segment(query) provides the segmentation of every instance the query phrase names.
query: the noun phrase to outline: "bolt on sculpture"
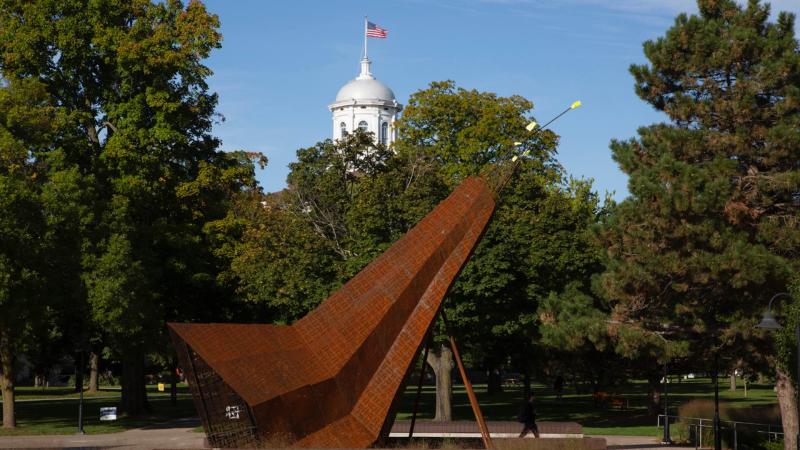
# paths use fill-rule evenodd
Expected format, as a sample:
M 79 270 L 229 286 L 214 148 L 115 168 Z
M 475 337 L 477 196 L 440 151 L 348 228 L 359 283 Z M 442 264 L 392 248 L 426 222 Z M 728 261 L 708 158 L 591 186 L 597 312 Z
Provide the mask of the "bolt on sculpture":
M 210 444 L 216 447 L 246 446 L 277 435 L 298 447 L 364 448 L 387 436 L 394 420 L 394 406 L 402 393 L 407 374 L 420 352 L 426 335 L 442 305 L 442 300 L 484 233 L 495 208 L 497 194 L 520 163 L 515 156 L 512 161 L 481 177 L 469 177 L 418 224 L 317 308 L 291 326 L 256 324 L 169 324 L 172 338 Z M 491 445 L 477 403 L 470 395 L 487 447 Z

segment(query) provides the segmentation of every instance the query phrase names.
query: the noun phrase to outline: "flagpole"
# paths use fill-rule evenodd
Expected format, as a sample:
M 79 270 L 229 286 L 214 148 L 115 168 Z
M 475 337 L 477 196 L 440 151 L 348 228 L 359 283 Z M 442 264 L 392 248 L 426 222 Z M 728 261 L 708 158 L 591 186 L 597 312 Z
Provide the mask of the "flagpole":
M 364 23 L 364 59 L 367 59 L 367 26 L 368 20 L 367 16 L 365 16 Z

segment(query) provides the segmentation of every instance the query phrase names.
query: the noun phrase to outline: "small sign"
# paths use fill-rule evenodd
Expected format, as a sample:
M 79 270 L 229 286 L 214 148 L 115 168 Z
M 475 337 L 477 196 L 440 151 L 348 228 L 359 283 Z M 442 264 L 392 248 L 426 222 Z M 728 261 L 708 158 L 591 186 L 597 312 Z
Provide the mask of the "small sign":
M 226 409 L 226 417 L 232 420 L 235 420 L 240 418 L 240 409 L 238 405 L 233 405 L 235 406 L 227 406 Z
M 112 421 L 117 420 L 117 407 L 100 407 L 100 421 Z
M 164 392 L 165 390 L 165 384 L 163 383 L 158 383 L 157 386 L 158 391 L 160 392 Z

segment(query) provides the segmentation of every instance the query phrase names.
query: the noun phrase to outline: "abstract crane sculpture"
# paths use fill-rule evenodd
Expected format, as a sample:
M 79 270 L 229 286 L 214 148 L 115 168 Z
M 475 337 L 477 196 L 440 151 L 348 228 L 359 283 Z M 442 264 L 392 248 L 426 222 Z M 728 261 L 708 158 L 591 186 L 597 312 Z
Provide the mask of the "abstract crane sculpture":
M 210 444 L 214 446 L 244 446 L 278 435 L 297 447 L 364 448 L 387 436 L 394 420 L 394 407 L 403 391 L 406 376 L 415 361 L 446 294 L 481 238 L 495 209 L 497 194 L 520 162 L 516 158 L 490 176 L 468 178 L 412 229 L 314 310 L 291 326 L 256 324 L 169 324 L 172 337 Z M 488 446 L 488 435 L 472 395 L 471 401 Z

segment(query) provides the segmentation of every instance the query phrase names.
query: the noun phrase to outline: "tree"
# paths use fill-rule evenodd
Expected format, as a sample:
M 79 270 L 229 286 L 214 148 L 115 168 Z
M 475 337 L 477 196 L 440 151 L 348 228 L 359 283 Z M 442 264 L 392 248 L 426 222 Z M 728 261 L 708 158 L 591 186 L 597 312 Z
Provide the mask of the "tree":
M 523 160 L 516 176 L 500 195 L 500 202 L 489 228 L 456 282 L 445 303 L 456 333 L 464 346 L 466 358 L 492 372 L 505 365 L 509 357 L 523 373 L 526 389 L 530 390 L 531 376 L 537 368 L 538 306 L 552 291 L 559 292 L 571 281 L 578 280 L 588 283 L 589 277 L 599 269 L 599 259 L 586 228 L 595 223 L 599 206 L 597 196 L 586 181 L 568 180 L 554 156 L 558 138 L 550 131 L 535 135 L 526 130 L 533 104 L 520 96 L 500 97 L 492 93 L 457 88 L 452 81 L 430 83 L 430 87 L 413 94 L 399 124 L 398 159 L 402 160 L 407 185 L 412 189 L 415 183 L 429 179 L 438 179 L 440 184 L 452 188 L 469 175 L 476 175 L 521 150 L 530 150 L 531 156 Z M 448 189 L 439 189 L 424 204 L 428 209 L 447 194 Z M 437 379 L 437 405 L 445 403 L 449 388 L 440 387 Z M 429 355 L 435 372 L 438 365 L 448 365 L 446 351 L 444 363 Z
M 588 231 L 596 222 L 599 211 L 598 198 L 587 181 L 563 180 L 561 171 L 548 172 L 537 168 L 535 160 L 527 161 L 518 175 L 501 195 L 501 202 L 483 240 L 453 290 L 452 303 L 457 305 L 457 317 L 461 319 L 460 334 L 464 334 L 466 342 L 481 343 L 473 352 L 490 370 L 503 367 L 510 358 L 514 366 L 522 372 L 525 388 L 528 393 L 533 375 L 554 377 L 555 373 L 548 373 L 553 358 L 545 357 L 540 339 L 540 305 L 553 293 L 562 292 L 572 281 L 587 284 L 600 267 L 599 254 Z
M 210 225 L 226 217 L 231 182 L 241 189 L 253 189 L 252 162 L 229 156 L 218 150 L 219 141 L 210 135 L 218 97 L 209 92 L 206 79 L 212 73 L 202 62 L 220 43 L 217 17 L 208 13 L 200 2 L 194 0 L 185 6 L 178 0 L 161 2 L 109 0 L 98 3 L 86 0 L 59 2 L 23 2 L 0 0 L 0 70 L 8 79 L 40 84 L 49 105 L 59 114 L 49 145 L 58 150 L 60 165 L 78 175 L 86 203 L 78 222 L 87 228 L 81 247 L 80 275 L 92 320 L 123 360 L 122 409 L 133 415 L 147 409 L 143 375 L 145 354 L 164 338 L 163 320 L 181 317 L 192 320 L 203 306 L 214 305 L 215 296 L 231 297 L 218 282 L 221 261 L 214 252 Z M 211 315 L 219 309 L 212 308 L 202 313 Z
M 47 353 L 46 346 L 31 339 L 47 331 L 56 313 L 53 309 L 70 297 L 69 285 L 60 286 L 61 275 L 71 271 L 61 269 L 60 265 L 67 262 L 76 249 L 70 245 L 76 242 L 62 233 L 75 231 L 71 226 L 65 226 L 74 200 L 76 174 L 59 163 L 61 157 L 54 125 L 64 120 L 64 115 L 53 104 L 47 94 L 44 85 L 37 80 L 8 77 L 0 85 L 0 206 L 3 212 L 0 222 L 0 343 L 0 386 L 3 398 L 3 427 L 10 428 L 15 426 L 14 399 L 14 361 L 17 355 L 27 349 L 34 353 Z
M 695 354 L 709 360 L 721 352 L 737 359 L 751 360 L 764 356 L 764 347 L 755 340 L 753 325 L 769 295 L 785 290 L 797 268 L 800 233 L 798 222 L 800 178 L 800 54 L 794 32 L 794 15 L 779 13 L 776 22 L 769 22 L 769 7 L 752 0 L 744 8 L 731 0 L 699 0 L 699 15 L 680 14 L 664 36 L 643 45 L 649 64 L 631 66 L 639 97 L 667 115 L 671 122 L 640 128 L 638 139 L 611 142 L 613 157 L 629 177 L 630 197 L 622 202 L 598 235 L 607 250 L 606 271 L 599 282 L 613 307 L 612 318 L 619 321 L 631 320 L 648 330 L 679 329 Z M 797 425 L 795 417 L 783 416 L 787 448 L 793 448 Z M 792 398 L 786 384 L 778 384 L 781 405 Z
M 36 196 L 25 181 L 4 175 L 0 179 L 0 197 L 4 213 L 0 225 L 2 240 L 0 255 L 0 305 L 5 319 L 0 326 L 0 379 L 3 401 L 3 428 L 15 427 L 14 402 L 14 373 L 13 368 L 16 351 L 28 332 L 28 326 L 33 322 L 28 306 L 41 298 L 42 292 L 38 287 L 42 266 L 38 259 L 42 256 L 38 242 L 44 235 L 44 219 L 39 212 Z
M 328 242 L 320 239 L 311 226 L 287 207 L 286 192 L 264 196 L 256 196 L 240 207 L 247 208 L 253 213 L 243 233 L 241 244 L 237 245 L 231 264 L 231 271 L 239 284 L 239 293 L 245 301 L 254 303 L 267 310 L 265 320 L 277 323 L 289 323 L 301 317 L 326 297 L 337 283 L 336 254 Z
M 258 194 L 242 198 L 235 211 L 245 219 L 241 242 L 233 248 L 229 277 L 238 284 L 238 292 L 247 301 L 268 307 L 268 320 L 279 323 L 290 323 L 306 314 L 368 263 L 393 240 L 383 221 L 397 216 L 380 211 L 387 205 L 379 200 L 384 192 L 373 188 L 371 178 L 384 171 L 388 154 L 384 146 L 375 146 L 370 135 L 358 131 L 335 142 L 328 140 L 306 149 L 298 149 L 298 162 L 291 164 L 287 190 L 266 196 Z

